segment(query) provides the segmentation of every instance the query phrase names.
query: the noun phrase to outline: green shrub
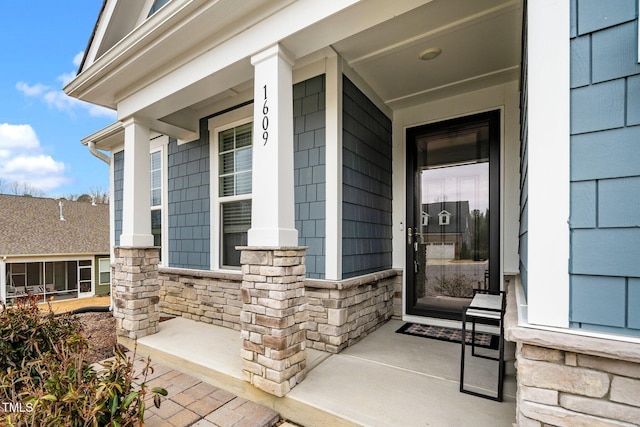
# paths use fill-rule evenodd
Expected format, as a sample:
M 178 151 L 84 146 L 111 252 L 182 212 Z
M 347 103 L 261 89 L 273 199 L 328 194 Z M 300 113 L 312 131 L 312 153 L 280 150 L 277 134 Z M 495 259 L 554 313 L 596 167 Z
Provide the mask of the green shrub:
M 159 407 L 161 395 L 166 396 L 166 390 L 158 388 L 148 390 L 146 384 L 147 374 L 153 372 L 148 358 L 139 378 L 135 377 L 133 365 L 135 354 L 129 359 L 116 346 L 114 358 L 104 361 L 96 368 L 87 361 L 89 342 L 81 333 L 80 323 L 70 316 L 56 317 L 50 310 L 43 314 L 38 310 L 36 301 L 32 298 L 8 308 L 2 304 L 0 316 L 0 334 L 4 339 L 0 351 L 6 351 L 7 356 L 0 361 L 4 369 L 0 373 L 0 402 L 11 405 L 8 411 L 6 405 L 0 406 L 0 424 L 12 426 L 126 426 L 143 425 L 145 406 L 145 398 L 149 393 L 153 394 L 154 404 Z
M 0 360 L 0 372 L 5 372 L 10 368 L 17 369 L 21 367 L 22 363 L 37 359 L 44 355 L 52 352 L 55 343 L 64 342 L 79 335 L 81 328 L 79 322 L 74 318 L 68 315 L 56 317 L 50 309 L 44 313 L 39 309 L 37 303 L 38 299 L 34 296 L 30 296 L 23 299 L 19 299 L 16 304 L 7 309 L 6 305 L 2 303 L 2 312 L 0 316 L 0 352 L 3 356 Z M 69 346 L 74 346 L 74 350 L 79 350 L 88 343 L 76 338 L 69 342 Z

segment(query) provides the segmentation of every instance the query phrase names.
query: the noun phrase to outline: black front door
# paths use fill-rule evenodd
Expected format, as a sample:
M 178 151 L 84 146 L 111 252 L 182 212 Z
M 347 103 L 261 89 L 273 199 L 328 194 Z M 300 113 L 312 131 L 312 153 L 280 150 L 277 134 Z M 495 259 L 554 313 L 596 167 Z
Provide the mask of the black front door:
M 469 303 L 475 289 L 499 290 L 500 252 L 499 166 L 500 162 L 500 111 L 493 111 L 407 129 L 407 300 L 407 314 L 460 320 L 463 308 Z

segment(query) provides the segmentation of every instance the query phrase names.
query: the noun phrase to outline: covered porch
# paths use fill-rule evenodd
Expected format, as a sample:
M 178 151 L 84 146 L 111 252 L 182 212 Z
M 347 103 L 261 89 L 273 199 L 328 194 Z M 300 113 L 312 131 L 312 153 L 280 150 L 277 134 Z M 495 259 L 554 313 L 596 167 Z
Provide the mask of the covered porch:
M 316 426 L 350 426 L 354 425 L 377 426 L 419 425 L 440 426 L 465 425 L 484 426 L 510 426 L 515 420 L 515 377 L 513 369 L 513 354 L 507 354 L 507 374 L 505 383 L 504 402 L 499 403 L 458 392 L 459 358 L 459 344 L 399 334 L 395 332 L 404 323 L 399 320 L 391 320 L 353 346 L 335 355 L 307 348 L 307 377 L 285 397 L 279 398 L 256 389 L 243 380 L 241 359 L 237 356 L 243 342 L 238 331 L 181 318 L 175 318 L 160 324 L 158 333 L 138 339 L 138 354 L 151 355 L 152 359 L 189 374 L 220 388 L 275 410 L 284 418 L 307 427 Z M 495 383 L 494 362 L 472 357 L 466 372 L 478 374 L 469 378 L 481 387 L 490 389 Z
M 395 424 L 411 411 L 391 409 L 412 407 L 418 416 L 405 424 L 423 423 L 427 399 L 433 413 L 459 416 L 467 398 L 457 395 L 458 346 L 421 343 L 440 355 L 408 348 L 405 342 L 388 342 L 377 350 L 356 342 L 391 317 L 419 323 L 459 319 L 462 312 L 422 303 L 427 279 L 455 289 L 434 299 L 469 298 L 466 290 L 483 285 L 497 292 L 504 276 L 518 271 L 519 161 L 519 90 L 522 6 L 519 0 L 454 1 L 443 3 L 425 0 L 336 2 L 332 9 L 311 1 L 254 2 L 237 9 L 231 0 L 209 3 L 202 1 L 170 1 L 156 14 L 145 17 L 120 43 L 114 28 L 94 43 L 79 76 L 64 89 L 72 96 L 117 109 L 120 123 L 86 138 L 89 148 L 109 151 L 113 186 L 112 243 L 114 313 L 121 339 L 138 339 L 141 346 L 185 353 L 172 355 L 176 364 L 198 371 L 193 354 L 205 355 L 204 367 L 214 358 L 220 342 L 212 332 L 197 333 L 208 325 L 189 325 L 172 334 L 159 320 L 162 313 L 226 326 L 240 342 L 228 345 L 232 371 L 244 391 L 255 387 L 283 397 L 306 378 L 303 391 L 272 402 L 319 402 L 331 396 L 319 413 L 337 413 L 352 407 L 347 419 L 380 410 L 379 418 L 392 413 Z M 452 266 L 426 262 L 426 243 L 454 243 Z M 454 241 L 434 241 L 422 216 L 429 204 L 448 202 L 437 211 L 440 236 L 455 235 Z M 345 371 L 359 374 L 339 385 L 354 402 L 336 392 L 337 373 Z M 124 7 L 105 12 L 104 20 L 124 24 Z M 304 352 L 305 346 L 337 355 L 324 357 L 313 371 L 315 352 Z M 445 122 L 451 138 L 443 138 L 430 127 Z M 457 174 L 435 176 L 424 172 L 456 169 Z M 449 407 L 438 401 L 447 394 L 453 398 Z M 477 164 L 481 177 L 465 172 Z M 487 413 L 487 425 L 495 425 L 495 414 Z M 385 353 L 385 348 L 399 350 L 404 357 Z M 367 409 L 366 402 L 390 402 Z M 390 334 L 393 339 L 420 341 Z M 486 251 L 490 233 L 492 252 Z

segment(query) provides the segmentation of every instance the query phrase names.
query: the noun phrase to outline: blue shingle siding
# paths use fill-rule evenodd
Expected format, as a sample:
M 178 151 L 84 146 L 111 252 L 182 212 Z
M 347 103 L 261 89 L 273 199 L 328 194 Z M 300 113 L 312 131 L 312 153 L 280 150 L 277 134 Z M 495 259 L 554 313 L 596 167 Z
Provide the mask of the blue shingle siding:
M 571 136 L 571 180 L 574 181 L 637 176 L 639 172 L 640 158 L 640 126 L 633 126 L 623 128 Z
M 578 323 L 586 323 L 619 328 L 625 326 L 625 311 L 619 308 L 626 306 L 626 280 L 620 277 L 594 276 L 584 276 L 574 275 L 571 280 L 572 284 L 572 298 L 574 302 L 574 307 L 572 315 L 572 321 Z
M 570 71 L 571 88 L 574 88 L 589 85 L 591 78 L 591 41 L 590 37 L 582 37 L 571 40 L 570 45 L 571 56 Z
M 577 29 L 580 35 L 586 34 L 600 30 L 633 20 L 636 15 L 636 8 L 637 0 L 611 0 L 607 1 L 599 0 L 577 0 L 578 14 L 573 6 L 572 9 L 572 22 L 577 21 L 578 28 Z M 576 3 L 574 0 L 572 5 Z
M 632 277 L 640 278 L 640 232 L 639 228 L 599 228 L 595 229 L 572 229 L 572 274 Z
M 574 327 L 609 332 L 640 335 L 640 213 L 640 81 L 640 67 L 638 60 L 637 0 L 602 1 L 598 0 L 574 0 L 572 4 L 571 53 L 571 252 L 570 269 L 571 275 L 570 324 Z
M 210 213 L 209 178 L 209 143 L 205 120 L 201 127 L 201 140 L 178 145 L 176 140 L 171 137 L 168 147 L 168 224 L 169 258 L 169 267 L 188 268 L 206 270 L 210 269 Z
M 630 22 L 618 26 L 609 28 L 592 34 L 592 66 L 593 82 L 596 83 L 633 75 L 640 73 L 640 64 L 638 64 L 638 51 L 637 42 L 638 38 L 637 31 L 636 22 Z
M 575 229 L 580 228 L 592 228 L 596 226 L 596 181 L 586 181 L 584 182 L 572 182 L 570 191 L 572 195 L 571 200 L 571 227 Z
M 636 75 L 628 78 L 627 81 L 627 103 L 626 107 L 627 115 L 627 126 L 638 125 L 640 124 L 640 96 L 634 96 L 632 95 L 640 93 L 640 75 Z
M 624 126 L 625 120 L 625 83 L 624 79 L 620 79 L 613 81 L 591 85 L 571 90 L 571 134 L 577 134 L 620 127 Z
M 631 178 L 610 179 L 598 181 L 598 225 L 601 228 L 616 227 L 640 227 L 640 217 L 638 213 L 640 210 L 640 177 L 633 177 Z
M 630 278 L 628 281 L 628 290 L 627 294 L 628 298 L 627 305 L 627 310 L 628 316 L 627 320 L 629 328 L 640 329 L 640 310 L 637 310 L 637 307 L 640 306 L 640 279 L 634 278 Z
M 120 237 L 122 233 L 123 196 L 124 170 L 124 151 L 120 151 L 113 154 L 114 174 L 114 222 L 115 246 L 119 246 L 120 242 Z
M 306 267 L 307 277 L 323 279 L 325 275 L 325 235 L 326 205 L 325 190 L 326 186 L 325 147 L 325 76 L 321 75 L 294 85 L 294 177 L 295 225 L 299 235 L 299 245 L 309 247 L 306 254 Z
M 344 77 L 343 84 L 343 215 L 342 225 L 343 279 L 390 268 L 392 260 L 392 227 L 391 213 L 392 197 L 392 180 L 391 122 L 350 80 Z

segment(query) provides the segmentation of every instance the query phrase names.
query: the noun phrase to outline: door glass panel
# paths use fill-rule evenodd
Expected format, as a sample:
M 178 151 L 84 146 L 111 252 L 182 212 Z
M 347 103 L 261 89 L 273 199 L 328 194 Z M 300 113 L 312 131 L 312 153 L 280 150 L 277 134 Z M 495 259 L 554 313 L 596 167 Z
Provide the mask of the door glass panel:
M 489 289 L 489 215 L 490 211 L 489 122 L 485 120 L 437 128 L 418 135 L 415 140 L 416 169 L 414 195 L 414 237 L 410 255 L 413 259 L 413 308 L 421 312 L 454 314 L 458 316 L 473 295 L 474 289 Z

